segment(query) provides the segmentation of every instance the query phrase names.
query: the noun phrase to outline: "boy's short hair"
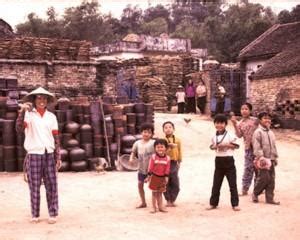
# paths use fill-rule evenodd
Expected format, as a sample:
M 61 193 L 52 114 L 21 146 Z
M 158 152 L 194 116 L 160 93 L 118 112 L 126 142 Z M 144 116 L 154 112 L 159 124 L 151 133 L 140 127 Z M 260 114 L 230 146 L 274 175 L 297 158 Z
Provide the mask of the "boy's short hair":
M 154 147 L 156 147 L 158 145 L 164 145 L 167 149 L 168 147 L 168 143 L 165 139 L 159 138 L 160 139 L 156 139 L 154 143 Z
M 214 123 L 225 123 L 226 126 L 228 122 L 227 116 L 223 114 L 218 114 L 216 115 L 215 115 L 214 119 Z
M 260 121 L 263 117 L 267 117 L 266 116 L 271 118 L 271 117 L 270 113 L 269 113 L 265 111 L 261 112 L 258 114 L 258 118 Z
M 252 104 L 251 104 L 247 102 L 244 103 L 240 106 L 246 105 L 249 109 L 251 112 L 253 108 Z
M 170 121 L 167 121 L 163 123 L 162 127 L 163 129 L 165 125 L 168 124 L 170 124 L 175 130 L 175 126 L 174 123 Z
M 151 134 L 154 134 L 154 128 L 153 124 L 149 123 L 143 123 L 141 126 L 141 131 L 140 129 L 141 132 L 145 130 L 149 130 L 153 133 Z

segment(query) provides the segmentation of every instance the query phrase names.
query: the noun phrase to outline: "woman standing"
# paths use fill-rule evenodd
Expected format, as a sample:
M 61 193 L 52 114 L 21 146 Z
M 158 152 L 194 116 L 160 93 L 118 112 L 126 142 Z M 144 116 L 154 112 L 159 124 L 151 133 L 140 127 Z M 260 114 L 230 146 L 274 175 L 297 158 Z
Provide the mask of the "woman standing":
M 196 89 L 192 80 L 193 79 L 189 79 L 188 84 L 187 84 L 185 89 L 187 102 L 186 111 L 186 113 L 196 113 L 196 105 L 195 103 Z
M 24 165 L 27 176 L 30 192 L 32 223 L 36 223 L 39 222 L 40 212 L 40 187 L 43 179 L 45 187 L 49 216 L 48 223 L 52 224 L 56 223 L 58 211 L 57 170 L 60 168 L 61 164 L 59 144 L 58 123 L 55 115 L 47 110 L 47 104 L 55 101 L 54 95 L 41 87 L 39 87 L 23 98 L 25 102 L 21 107 L 18 117 L 16 127 L 17 132 L 25 131 L 25 138 L 24 147 L 27 152 Z

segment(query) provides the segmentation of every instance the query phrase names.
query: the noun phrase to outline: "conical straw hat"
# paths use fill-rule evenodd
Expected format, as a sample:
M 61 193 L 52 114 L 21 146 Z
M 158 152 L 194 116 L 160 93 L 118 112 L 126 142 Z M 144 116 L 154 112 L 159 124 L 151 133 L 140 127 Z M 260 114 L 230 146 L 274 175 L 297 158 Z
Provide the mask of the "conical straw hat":
M 48 103 L 52 103 L 56 102 L 56 99 L 54 94 L 53 94 L 41 87 L 40 87 L 36 89 L 31 92 L 22 99 L 24 103 L 25 102 L 33 102 L 34 100 L 34 96 L 39 95 L 46 95 L 48 98 Z

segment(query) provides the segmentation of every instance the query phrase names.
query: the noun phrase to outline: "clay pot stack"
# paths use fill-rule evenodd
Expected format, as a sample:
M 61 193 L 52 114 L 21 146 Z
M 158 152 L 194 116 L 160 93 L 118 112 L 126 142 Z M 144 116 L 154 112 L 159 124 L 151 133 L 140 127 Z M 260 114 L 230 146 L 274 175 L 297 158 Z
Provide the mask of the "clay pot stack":
M 25 155 L 25 151 L 23 147 L 24 135 L 20 134 L 17 135 L 15 129 L 16 120 L 18 113 L 18 103 L 20 96 L 19 92 L 17 90 L 17 83 L 16 79 L 1 79 L 0 82 L 1 87 L 0 108 L 0 171 L 14 172 L 15 171 L 22 171 L 23 161 Z
M 57 117 L 60 135 L 62 167 L 59 171 L 79 171 L 94 170 L 95 164 L 98 164 L 100 158 L 104 158 L 108 161 L 110 158 L 109 166 L 115 169 L 115 161 L 118 160 L 119 155 L 125 153 L 130 153 L 134 141 L 138 138 L 142 123 L 147 122 L 154 123 L 154 109 L 152 104 L 139 103 L 133 104 L 115 104 L 116 99 L 111 97 L 107 97 L 106 102 L 101 105 L 99 100 L 87 101 L 86 98 L 75 99 L 59 98 L 53 112 Z M 1 112 L 3 118 L 0 118 L 0 171 L 23 171 L 23 164 L 26 153 L 23 146 L 25 137 L 24 134 L 16 134 L 15 127 L 15 121 L 17 116 L 18 100 L 13 98 L 21 97 L 15 92 L 11 92 L 9 96 L 0 98 L 0 109 L 4 108 L 6 110 Z M 8 99 L 13 101 L 7 102 Z M 6 114 L 11 112 L 13 114 Z

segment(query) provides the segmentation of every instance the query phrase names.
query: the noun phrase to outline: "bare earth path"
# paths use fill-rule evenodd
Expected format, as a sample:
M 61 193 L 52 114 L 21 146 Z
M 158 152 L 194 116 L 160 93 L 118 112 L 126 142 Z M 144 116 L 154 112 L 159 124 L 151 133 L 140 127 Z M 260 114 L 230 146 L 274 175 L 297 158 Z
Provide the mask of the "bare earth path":
M 58 240 L 91 239 L 117 239 L 144 240 L 161 239 L 165 240 L 232 239 L 300 239 L 300 223 L 299 219 L 300 207 L 299 201 L 300 197 L 299 185 L 300 181 L 300 133 L 289 130 L 276 131 L 278 148 L 280 156 L 277 170 L 275 196 L 283 204 L 279 206 L 266 205 L 262 195 L 259 204 L 253 204 L 249 196 L 240 198 L 241 212 L 235 212 L 231 209 L 229 191 L 227 181 L 223 182 L 219 208 L 214 211 L 206 211 L 211 190 L 214 167 L 214 153 L 208 149 L 211 137 L 214 132 L 213 124 L 208 118 L 191 115 L 184 115 L 193 119 L 188 125 L 183 120 L 183 115 L 156 114 L 156 135 L 161 137 L 161 126 L 164 121 L 171 120 L 176 124 L 176 134 L 182 139 L 184 151 L 184 159 L 180 170 L 181 190 L 178 200 L 178 207 L 169 209 L 167 213 L 149 214 L 150 208 L 136 210 L 135 207 L 138 202 L 136 172 L 108 172 L 102 175 L 94 172 L 74 173 L 59 173 L 59 184 L 60 214 L 59 221 L 54 225 L 47 224 L 47 215 L 45 194 L 42 186 L 41 222 L 37 224 L 31 224 L 27 221 L 30 217 L 29 196 L 28 189 L 20 173 L 0 173 L 0 240 L 20 239 L 25 240 L 43 240 L 54 239 Z M 240 190 L 243 167 L 243 147 L 237 151 L 235 156 L 238 176 L 238 185 Z M 151 194 L 146 186 L 147 201 L 150 207 Z

